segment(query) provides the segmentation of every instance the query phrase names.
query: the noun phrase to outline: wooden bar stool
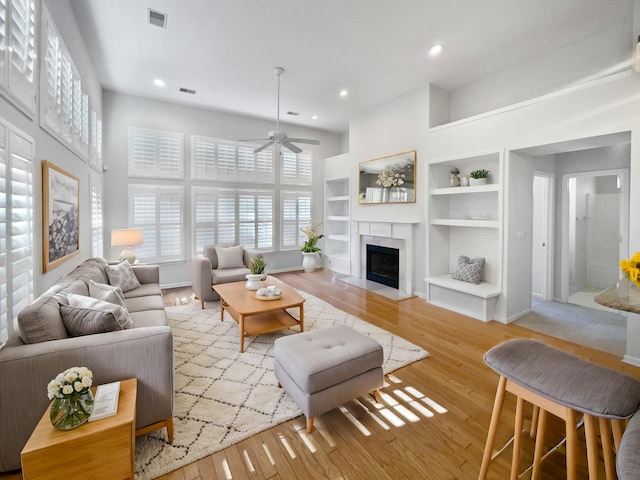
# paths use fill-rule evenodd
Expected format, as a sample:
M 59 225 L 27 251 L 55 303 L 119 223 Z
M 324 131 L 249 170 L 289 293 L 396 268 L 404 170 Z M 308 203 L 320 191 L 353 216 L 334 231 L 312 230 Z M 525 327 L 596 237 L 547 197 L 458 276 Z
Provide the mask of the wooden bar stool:
M 590 479 L 597 479 L 598 459 L 598 423 L 607 480 L 615 480 L 615 457 L 624 429 L 625 420 L 640 408 L 640 381 L 628 375 L 600 366 L 539 342 L 528 339 L 514 339 L 503 343 L 489 350 L 484 356 L 485 363 L 500 375 L 499 381 L 479 476 L 479 480 L 485 480 L 491 462 L 494 443 L 506 392 L 516 395 L 516 412 L 513 443 L 513 454 L 510 479 L 518 478 L 521 436 L 524 414 L 524 401 L 534 404 L 534 412 L 531 434 L 535 437 L 535 442 L 532 479 L 539 479 L 547 414 L 551 413 L 565 421 L 567 479 L 575 480 L 577 463 L 577 427 L 582 418 L 584 422 L 589 475 Z

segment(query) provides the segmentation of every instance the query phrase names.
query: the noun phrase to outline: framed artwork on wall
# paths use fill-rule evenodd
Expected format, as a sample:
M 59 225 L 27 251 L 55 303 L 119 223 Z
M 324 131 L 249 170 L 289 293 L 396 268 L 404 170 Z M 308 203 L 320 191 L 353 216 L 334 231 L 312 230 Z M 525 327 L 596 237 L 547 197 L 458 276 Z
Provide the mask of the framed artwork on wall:
M 43 209 L 43 271 L 46 272 L 58 266 L 79 252 L 79 178 L 69 173 L 48 161 L 42 160 Z

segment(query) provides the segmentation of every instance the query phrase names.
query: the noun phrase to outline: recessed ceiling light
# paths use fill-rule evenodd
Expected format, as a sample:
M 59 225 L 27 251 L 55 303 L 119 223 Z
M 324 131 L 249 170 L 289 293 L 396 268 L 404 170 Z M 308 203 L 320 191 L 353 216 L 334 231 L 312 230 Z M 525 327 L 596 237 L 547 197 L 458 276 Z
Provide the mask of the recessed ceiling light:
M 346 97 L 348 95 L 348 91 L 345 89 L 344 89 L 340 91 L 339 94 L 342 97 Z
M 312 117 L 311 118 L 315 120 L 316 119 L 318 118 L 318 115 L 312 115 Z
M 435 56 L 441 53 L 443 49 L 443 46 L 440 44 L 434 44 L 429 47 L 428 51 L 430 55 Z
M 155 79 L 153 82 L 156 86 L 160 87 L 164 87 L 165 86 L 165 82 L 163 80 L 159 79 Z

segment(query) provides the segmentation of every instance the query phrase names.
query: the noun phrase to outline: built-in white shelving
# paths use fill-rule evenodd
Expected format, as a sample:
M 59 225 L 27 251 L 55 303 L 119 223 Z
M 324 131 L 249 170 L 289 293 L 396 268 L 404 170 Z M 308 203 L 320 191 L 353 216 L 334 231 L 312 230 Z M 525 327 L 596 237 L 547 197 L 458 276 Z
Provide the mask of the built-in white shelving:
M 344 173 L 348 171 L 348 153 L 325 159 L 324 201 L 324 218 L 323 263 L 324 267 L 333 271 L 350 275 L 350 178 Z
M 501 292 L 502 256 L 502 187 L 503 154 L 502 149 L 436 160 L 429 164 L 429 194 L 428 273 L 425 279 L 428 302 L 486 321 L 494 318 L 497 299 Z M 477 285 L 452 279 L 451 275 L 457 268 L 457 260 L 462 254 L 472 258 L 485 257 L 485 267 L 481 283 Z M 450 170 L 457 166 L 462 177 L 477 169 L 486 169 L 491 172 L 486 185 L 451 187 Z

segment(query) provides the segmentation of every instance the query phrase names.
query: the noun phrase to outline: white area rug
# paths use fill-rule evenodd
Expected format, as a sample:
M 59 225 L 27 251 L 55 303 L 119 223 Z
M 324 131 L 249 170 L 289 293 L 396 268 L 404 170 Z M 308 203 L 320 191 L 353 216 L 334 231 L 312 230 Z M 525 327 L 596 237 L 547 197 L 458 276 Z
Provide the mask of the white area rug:
M 136 479 L 152 479 L 200 459 L 271 427 L 301 415 L 301 411 L 278 385 L 273 370 L 273 344 L 276 338 L 297 333 L 297 327 L 287 330 L 245 339 L 245 352 L 240 354 L 238 327 L 226 313 L 224 322 L 220 321 L 218 302 L 209 302 L 203 311 L 198 301 L 186 305 L 167 307 L 169 321 L 174 333 L 175 365 L 175 382 L 174 443 L 169 445 L 164 430 L 136 438 Z M 399 337 L 344 312 L 316 297 L 300 291 L 305 298 L 305 331 L 343 324 L 371 337 L 383 345 L 385 374 L 428 356 L 428 352 Z M 296 316 L 298 308 L 291 311 Z

